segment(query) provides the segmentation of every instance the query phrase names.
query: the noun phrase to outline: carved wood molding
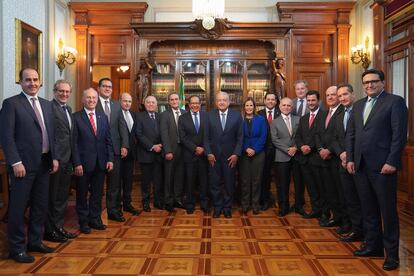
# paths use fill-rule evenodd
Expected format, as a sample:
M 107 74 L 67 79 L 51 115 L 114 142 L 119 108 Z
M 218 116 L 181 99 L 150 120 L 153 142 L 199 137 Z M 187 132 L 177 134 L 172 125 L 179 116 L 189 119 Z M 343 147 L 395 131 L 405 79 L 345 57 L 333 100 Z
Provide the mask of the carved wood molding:
M 217 39 L 223 35 L 226 31 L 232 28 L 232 26 L 227 19 L 222 19 L 218 18 L 216 19 L 215 20 L 215 27 L 210 30 L 205 29 L 202 25 L 202 20 L 195 20 L 193 24 L 189 27 L 199 33 L 201 37 L 212 40 Z

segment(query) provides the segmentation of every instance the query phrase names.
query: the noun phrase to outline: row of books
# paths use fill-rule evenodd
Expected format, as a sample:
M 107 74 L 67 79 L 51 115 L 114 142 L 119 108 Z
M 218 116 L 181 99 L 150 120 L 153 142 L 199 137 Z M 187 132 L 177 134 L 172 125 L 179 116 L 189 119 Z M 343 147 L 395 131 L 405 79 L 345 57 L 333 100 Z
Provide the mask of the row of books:
M 239 73 L 239 65 L 235 63 L 231 63 L 228 62 L 224 63 L 221 69 L 221 73 Z
M 196 64 L 195 67 L 191 67 L 187 69 L 186 68 L 184 74 L 188 73 L 192 73 L 205 74 L 205 66 L 200 64 Z
M 184 88 L 187 89 L 200 89 L 205 90 L 205 83 L 204 79 L 185 79 L 184 84 Z
M 163 74 L 163 73 L 165 74 L 172 73 L 171 69 L 171 65 L 169 64 L 157 64 L 156 67 L 157 72 Z
M 248 89 L 268 89 L 270 84 L 269 80 L 265 79 L 267 80 L 249 80 L 248 83 Z
M 242 89 L 242 82 L 243 80 L 239 78 L 221 78 L 221 88 L 224 89 Z
M 229 95 L 230 103 L 235 104 L 242 104 L 243 102 L 243 94 L 241 93 L 228 93 Z
M 166 79 L 168 80 L 161 79 L 163 80 L 157 80 L 152 82 L 152 86 L 153 90 L 160 90 L 162 88 L 174 89 L 175 85 L 175 84 L 174 80 Z
M 257 103 L 263 103 L 265 95 L 266 95 L 267 91 L 268 90 L 256 89 L 252 89 L 250 90 L 249 90 L 247 95 L 248 97 L 252 97 L 255 101 Z

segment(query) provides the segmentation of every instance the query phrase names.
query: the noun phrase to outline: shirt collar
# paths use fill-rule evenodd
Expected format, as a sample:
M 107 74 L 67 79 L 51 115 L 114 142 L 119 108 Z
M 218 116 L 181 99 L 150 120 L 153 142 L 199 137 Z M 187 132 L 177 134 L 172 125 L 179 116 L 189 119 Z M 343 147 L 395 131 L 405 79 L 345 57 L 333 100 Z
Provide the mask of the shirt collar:
M 283 118 L 283 119 L 290 118 L 290 114 L 286 115 L 282 113 L 281 114 Z
M 270 109 L 269 110 L 266 106 L 266 114 L 269 114 L 267 113 L 272 112 L 273 113 L 275 109 L 276 108 Z
M 225 111 L 223 111 L 219 110 L 220 117 L 222 113 L 226 114 L 224 115 L 227 116 L 228 110 L 227 108 Z
M 26 94 L 25 92 L 22 92 L 30 102 L 32 97 L 33 98 L 39 99 L 38 98 L 38 94 L 34 95 L 34 96 Z
M 91 111 L 92 113 L 93 111 L 94 115 L 96 115 L 95 108 L 94 110 L 90 110 L 86 108 L 84 108 L 85 111 L 88 116 Z

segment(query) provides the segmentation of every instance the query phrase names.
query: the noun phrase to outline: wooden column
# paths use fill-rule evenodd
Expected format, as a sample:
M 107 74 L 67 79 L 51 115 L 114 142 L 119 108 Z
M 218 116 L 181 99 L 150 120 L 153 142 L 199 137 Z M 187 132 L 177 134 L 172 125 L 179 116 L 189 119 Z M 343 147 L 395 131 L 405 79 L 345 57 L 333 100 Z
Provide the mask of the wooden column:
M 88 54 L 88 31 L 86 25 L 76 25 L 74 26 L 76 33 L 76 48 L 78 52 L 77 56 L 76 65 L 76 90 L 74 94 L 76 95 L 76 101 L 73 110 L 79 110 L 81 101 L 82 93 L 83 90 L 90 86 L 90 71 L 88 67 L 88 60 L 87 62 Z

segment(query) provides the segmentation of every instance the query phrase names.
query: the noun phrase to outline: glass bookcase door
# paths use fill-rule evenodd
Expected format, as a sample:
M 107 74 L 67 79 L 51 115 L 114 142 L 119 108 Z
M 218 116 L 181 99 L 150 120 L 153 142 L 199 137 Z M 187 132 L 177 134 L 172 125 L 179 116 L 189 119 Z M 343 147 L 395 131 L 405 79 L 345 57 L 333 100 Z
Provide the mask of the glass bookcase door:
M 223 91 L 228 93 L 230 98 L 230 106 L 234 108 L 241 108 L 243 101 L 243 92 L 244 88 L 243 75 L 243 61 L 219 60 L 219 83 L 218 90 Z
M 255 100 L 256 104 L 257 111 L 264 108 L 264 98 L 267 92 L 270 91 L 270 82 L 271 78 L 269 62 L 270 61 L 265 60 L 261 61 L 247 61 L 247 97 L 251 97 Z
M 175 91 L 175 62 L 165 61 L 167 62 L 157 62 L 155 67 L 152 73 L 152 95 L 156 97 L 158 102 L 158 111 L 161 112 L 165 110 L 167 105 L 167 97 L 170 92 Z
M 181 60 L 181 72 L 184 77 L 184 93 L 186 100 L 187 105 L 188 103 L 189 96 L 196 95 L 200 98 L 201 104 L 201 108 L 205 111 L 209 102 L 209 76 L 208 78 L 209 72 L 208 61 L 204 60 Z

